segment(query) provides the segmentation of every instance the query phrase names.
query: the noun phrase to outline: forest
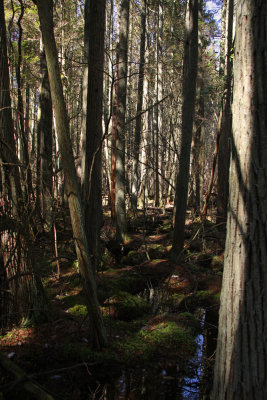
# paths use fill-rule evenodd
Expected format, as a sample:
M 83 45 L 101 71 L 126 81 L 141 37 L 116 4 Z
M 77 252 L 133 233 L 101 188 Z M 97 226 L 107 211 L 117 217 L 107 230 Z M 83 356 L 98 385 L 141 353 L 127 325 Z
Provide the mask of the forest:
M 75 400 L 179 399 L 198 400 L 267 400 L 267 1 L 261 0 L 0 0 L 0 350 L 0 399 Z

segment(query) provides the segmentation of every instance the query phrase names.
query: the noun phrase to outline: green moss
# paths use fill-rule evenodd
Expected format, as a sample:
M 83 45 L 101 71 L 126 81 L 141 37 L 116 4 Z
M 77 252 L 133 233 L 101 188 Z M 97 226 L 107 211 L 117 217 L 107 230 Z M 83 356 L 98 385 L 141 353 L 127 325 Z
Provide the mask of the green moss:
M 198 307 L 204 307 L 218 305 L 219 303 L 220 297 L 220 293 L 213 293 L 213 291 L 207 290 L 202 290 L 204 291 L 199 291 L 193 296 L 192 296 L 185 301 L 187 301 L 187 305 L 190 309 L 194 309 Z
M 87 314 L 87 309 L 85 305 L 78 304 L 73 307 L 72 307 L 68 310 L 69 312 L 70 313 L 74 315 L 81 316 L 86 316 Z
M 64 309 L 68 309 L 77 305 L 85 304 L 85 300 L 82 294 L 80 293 L 73 295 L 68 295 L 64 296 L 61 298 L 63 302 Z
M 75 272 L 79 272 L 79 264 L 78 260 L 75 260 L 72 265 L 73 268 Z
M 110 253 L 107 252 L 103 253 L 103 254 L 99 264 L 99 270 L 102 271 L 111 270 L 109 269 L 109 265 L 110 265 L 112 261 L 112 257 Z
M 184 312 L 179 314 L 179 324 L 180 322 L 182 326 L 190 331 L 193 336 L 195 336 L 201 332 L 201 328 L 200 319 L 196 317 L 196 316 L 189 312 Z
M 161 228 L 160 226 L 160 231 L 165 232 L 169 232 L 171 230 L 172 226 L 171 222 L 168 220 L 164 220 L 166 221 L 163 221 Z
M 142 277 L 135 276 L 127 274 L 122 274 L 124 275 L 111 277 L 107 278 L 103 277 L 98 285 L 98 298 L 101 304 L 108 298 L 122 291 L 128 292 L 137 292 L 138 287 L 142 281 Z
M 168 321 L 170 322 L 163 322 L 159 324 L 154 328 L 150 330 L 140 330 L 139 334 L 146 342 L 150 343 L 158 348 L 168 348 L 173 350 L 177 350 L 183 348 L 190 352 L 194 351 L 194 341 L 192 336 L 184 329 L 178 325 L 174 322 Z
M 122 258 L 121 262 L 125 265 L 136 265 L 141 263 L 145 261 L 146 257 L 144 253 L 141 253 L 137 251 L 131 250 L 127 255 L 127 256 L 122 257 Z
M 119 292 L 108 300 L 109 304 L 113 306 L 116 314 L 119 319 L 127 320 L 131 320 L 141 316 L 150 310 L 149 304 L 142 298 L 138 296 L 131 295 L 130 293 L 124 292 Z
M 170 295 L 165 301 L 163 305 L 164 306 L 171 308 L 169 309 L 174 309 L 178 308 L 183 300 L 184 300 L 185 296 L 184 294 L 177 293 L 173 293 L 175 294 Z
M 132 364 L 138 362 L 145 362 L 154 357 L 161 354 L 166 354 L 167 351 L 175 352 L 179 355 L 192 354 L 195 349 L 195 345 L 193 337 L 190 333 L 174 322 L 162 322 L 154 326 L 143 327 L 139 332 L 122 341 L 115 343 L 115 347 L 120 354 L 122 361 L 128 364 Z
M 148 247 L 148 252 L 151 259 L 158 259 L 162 257 L 165 250 L 164 246 L 157 244 L 152 243 L 154 244 L 150 244 L 146 247 Z

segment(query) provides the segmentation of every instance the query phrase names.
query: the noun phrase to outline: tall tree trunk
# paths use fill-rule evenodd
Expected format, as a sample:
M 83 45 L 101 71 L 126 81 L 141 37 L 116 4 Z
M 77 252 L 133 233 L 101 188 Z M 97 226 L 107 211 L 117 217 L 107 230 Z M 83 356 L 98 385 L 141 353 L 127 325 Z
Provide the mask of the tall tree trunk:
M 85 209 L 85 223 L 88 245 L 94 269 L 96 270 L 99 260 L 100 230 L 102 219 L 102 165 L 101 161 L 102 151 L 102 120 L 103 86 L 104 50 L 105 10 L 105 0 L 91 0 L 86 2 L 85 11 L 85 43 L 88 53 L 88 78 L 87 85 L 82 89 L 87 90 L 87 105 L 83 107 L 86 111 L 86 131 L 83 132 L 82 143 L 81 183 L 82 193 L 82 199 Z
M 266 205 L 267 193 L 267 63 L 266 40 L 267 2 L 262 0 L 238 0 L 237 5 L 237 18 L 234 69 L 232 150 L 230 168 L 230 180 L 229 203 L 224 270 L 219 321 L 219 328 L 214 375 L 213 399 L 222 400 L 263 400 L 267 398 L 267 387 L 266 383 L 267 369 L 266 357 L 267 349 L 267 243 L 266 231 L 267 211 Z
M 158 16 L 157 14 L 158 22 L 157 47 L 156 61 L 157 65 L 156 88 L 156 99 L 157 105 L 155 107 L 155 120 L 156 124 L 155 151 L 155 206 L 159 208 L 160 202 L 160 154 L 160 138 L 162 134 L 162 120 L 163 116 L 162 109 L 162 104 L 157 104 L 163 99 L 163 85 L 162 78 L 163 80 L 162 46 L 163 24 L 163 5 L 161 0 L 160 0 L 158 4 Z M 164 157 L 164 154 L 161 156 Z
M 179 169 L 177 177 L 175 206 L 176 210 L 174 228 L 173 245 L 172 249 L 173 253 L 177 255 L 182 251 L 184 242 L 184 230 L 187 202 L 191 147 L 194 113 L 196 89 L 197 68 L 198 56 L 198 0 L 188 0 L 187 3 L 186 17 L 185 38 L 183 77 L 183 93 L 182 116 L 182 140 L 179 153 Z
M 128 44 L 129 22 L 129 11 L 130 5 L 129 0 L 121 0 L 120 9 L 120 20 L 119 41 L 117 50 L 118 52 L 118 80 L 117 103 L 117 130 L 116 153 L 116 175 L 115 208 L 116 230 L 116 237 L 117 241 L 121 242 L 125 240 L 127 236 L 126 206 L 125 203 L 125 125 L 126 103 L 127 81 L 127 66 Z
M 33 197 L 32 176 L 30 162 L 29 158 L 28 143 L 28 139 L 26 135 L 24 113 L 23 97 L 22 93 L 23 85 L 21 74 L 22 60 L 23 62 L 22 53 L 22 48 L 23 30 L 21 24 L 24 14 L 25 9 L 23 1 L 19 0 L 20 6 L 20 15 L 17 24 L 19 29 L 18 46 L 18 58 L 16 68 L 16 74 L 18 97 L 18 102 L 19 124 L 20 132 L 22 144 L 22 152 L 23 162 L 25 163 L 26 171 L 26 182 L 25 180 L 26 185 L 25 190 L 26 188 L 26 192 L 27 204 Z
M 199 25 L 198 42 L 198 71 L 196 89 L 196 102 L 195 113 L 194 128 L 192 150 L 192 155 L 191 178 L 193 189 L 192 193 L 193 195 L 192 204 L 194 208 L 195 212 L 199 213 L 203 205 L 203 184 L 204 162 L 204 101 L 203 58 L 202 56 L 203 52 L 203 38 L 202 33 L 203 14 L 203 0 L 199 0 L 199 21 L 202 21 Z
M 38 158 L 37 162 L 38 178 L 37 186 L 38 184 L 39 201 L 41 214 L 43 221 L 43 225 L 46 232 L 51 232 L 53 221 L 53 204 L 52 181 L 53 170 L 52 167 L 52 102 L 45 55 L 44 51 L 41 49 L 40 60 L 40 66 L 42 79 L 39 100 L 38 127 L 37 139 L 38 147 Z
M 229 190 L 228 192 L 229 180 L 230 150 L 231 127 L 232 123 L 231 105 L 232 91 L 232 48 L 233 16 L 234 0 L 228 0 L 226 10 L 226 30 L 224 58 L 225 58 L 224 67 L 224 90 L 222 102 L 222 117 L 221 134 L 219 143 L 218 162 L 218 185 L 217 208 L 217 222 L 219 223 L 226 220 L 227 214 L 227 209 Z
M 35 269 L 34 260 L 30 251 L 32 246 L 31 239 L 31 232 L 28 214 L 29 210 L 24 207 L 22 191 L 20 180 L 19 162 L 16 153 L 16 148 L 11 105 L 10 88 L 5 21 L 3 0 L 0 0 L 0 159 L 1 169 L 0 224 L 1 250 L 3 257 L 4 268 L 1 272 L 1 284 L 5 286 L 0 288 L 1 294 L 4 293 L 0 306 L 7 316 L 2 315 L 2 327 L 7 328 L 9 324 L 16 322 L 33 323 L 41 322 L 47 318 L 47 304 L 40 278 L 36 273 Z
M 137 97 L 137 103 L 136 114 L 137 116 L 136 121 L 134 142 L 133 155 L 133 165 L 132 188 L 132 206 L 135 211 L 137 209 L 137 205 L 138 195 L 140 184 L 139 164 L 140 148 L 141 137 L 142 123 L 142 117 L 141 113 L 143 105 L 143 91 L 144 83 L 145 61 L 145 54 L 146 32 L 146 0 L 143 0 L 141 15 L 141 28 L 140 51 L 140 61 L 138 82 Z
M 68 199 L 73 233 L 78 261 L 83 283 L 84 291 L 88 313 L 90 330 L 88 333 L 91 343 L 98 348 L 106 345 L 107 341 L 102 317 L 100 311 L 96 291 L 96 284 L 90 259 L 85 229 L 81 198 L 72 150 L 71 142 L 69 133 L 68 118 L 64 99 L 56 46 L 53 29 L 53 0 L 36 0 L 41 27 L 47 63 L 52 100 L 55 116 L 56 126 L 60 151 L 62 156 L 62 163 L 65 181 L 65 191 Z

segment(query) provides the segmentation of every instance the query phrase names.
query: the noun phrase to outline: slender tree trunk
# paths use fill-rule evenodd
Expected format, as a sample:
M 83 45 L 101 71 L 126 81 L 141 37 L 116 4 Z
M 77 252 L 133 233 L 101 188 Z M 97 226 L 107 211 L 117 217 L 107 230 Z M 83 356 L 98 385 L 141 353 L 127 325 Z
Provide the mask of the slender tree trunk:
M 97 347 L 101 347 L 107 344 L 105 331 L 96 293 L 96 284 L 90 259 L 85 229 L 84 222 L 84 217 L 82 208 L 81 199 L 72 150 L 69 130 L 67 113 L 63 95 L 63 91 L 57 55 L 57 51 L 56 46 L 53 29 L 53 4 L 52 0 L 36 0 L 45 50 L 53 105 L 54 109 L 56 125 L 60 150 L 62 155 L 62 163 L 65 181 L 65 189 L 68 200 L 77 256 L 80 270 L 83 281 L 84 291 L 89 318 L 90 333 L 88 333 L 92 344 Z
M 195 113 L 194 128 L 192 150 L 191 177 L 192 185 L 193 189 L 192 192 L 193 197 L 192 202 L 195 212 L 199 213 L 203 205 L 203 181 L 204 159 L 204 101 L 203 58 L 203 38 L 202 33 L 203 15 L 203 0 L 199 0 L 199 19 L 202 23 L 199 24 L 198 41 L 198 69 L 196 89 L 196 102 Z
M 127 236 L 126 206 L 125 203 L 125 125 L 126 103 L 127 81 L 127 64 L 128 44 L 129 22 L 129 11 L 130 5 L 129 0 L 121 0 L 120 9 L 120 24 L 118 50 L 118 81 L 117 104 L 118 119 L 117 120 L 117 131 L 116 154 L 116 176 L 115 207 L 116 229 L 116 237 L 117 241 L 121 242 L 125 240 Z
M 24 14 L 25 8 L 22 0 L 19 0 L 20 6 L 20 15 L 17 24 L 19 29 L 18 46 L 18 58 L 16 68 L 16 73 L 18 101 L 19 124 L 20 132 L 22 143 L 22 147 L 23 161 L 26 167 L 26 190 L 27 204 L 33 197 L 32 176 L 30 162 L 29 158 L 28 143 L 28 139 L 26 135 L 24 113 L 23 97 L 22 93 L 23 85 L 21 74 L 22 62 L 23 61 L 22 56 L 22 48 L 23 30 L 21 24 Z
M 37 168 L 38 172 L 38 179 L 37 183 L 39 187 L 38 188 L 40 209 L 44 228 L 46 232 L 51 232 L 53 221 L 53 204 L 52 181 L 53 170 L 52 165 L 52 102 L 45 55 L 44 51 L 42 49 L 40 57 L 40 63 L 42 78 L 39 100 L 38 131 L 37 135 L 38 139 L 38 164 Z
M 232 153 L 230 167 L 230 185 L 224 270 L 219 321 L 219 328 L 214 375 L 213 394 L 212 398 L 218 400 L 263 400 L 267 398 L 267 387 L 266 383 L 267 369 L 266 357 L 267 351 L 267 246 L 266 231 L 267 211 L 266 207 L 267 189 L 267 65 L 266 39 L 267 3 L 262 0 L 237 0 L 237 20 L 234 67 Z
M 189 176 L 191 144 L 192 140 L 192 133 L 194 114 L 196 87 L 198 52 L 198 0 L 187 0 L 185 38 L 184 60 L 183 73 L 183 94 L 182 117 L 182 140 L 179 155 L 179 168 L 176 185 L 176 197 L 175 204 L 176 210 L 174 227 L 173 246 L 173 252 L 178 255 L 182 251 L 184 242 L 184 230 L 187 202 Z
M 233 21 L 233 16 L 234 0 L 228 0 L 226 10 L 226 25 L 225 50 L 224 54 L 225 58 L 224 67 L 224 90 L 222 104 L 222 117 L 221 134 L 219 143 L 218 162 L 218 185 L 217 208 L 217 222 L 226 221 L 227 213 L 229 177 L 230 153 L 230 144 L 232 120 L 231 108 L 232 90 L 231 83 L 232 85 L 232 43 Z
M 133 165 L 132 188 L 132 206 L 135 211 L 137 209 L 137 205 L 138 195 L 140 184 L 139 164 L 140 148 L 142 125 L 142 115 L 139 113 L 142 111 L 143 103 L 144 71 L 145 73 L 145 54 L 146 32 L 146 0 L 143 0 L 141 16 L 141 28 L 140 51 L 140 61 L 138 82 L 137 97 L 137 103 L 136 114 L 137 116 L 136 121 L 134 142 L 133 157 Z

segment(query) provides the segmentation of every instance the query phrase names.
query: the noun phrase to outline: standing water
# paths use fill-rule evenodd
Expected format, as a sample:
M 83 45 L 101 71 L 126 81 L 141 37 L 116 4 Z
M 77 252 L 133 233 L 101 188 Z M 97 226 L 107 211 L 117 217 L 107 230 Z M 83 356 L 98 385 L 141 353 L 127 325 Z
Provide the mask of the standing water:
M 201 327 L 202 333 L 197 336 L 195 340 L 197 348 L 194 355 L 189 361 L 186 367 L 186 376 L 179 371 L 179 364 L 173 365 L 169 368 L 164 369 L 160 371 L 156 370 L 153 364 L 150 369 L 139 369 L 123 371 L 120 377 L 114 381 L 100 387 L 97 395 L 91 398 L 107 400 L 139 400 L 143 399 L 150 400 L 200 400 L 200 385 L 203 371 L 202 362 L 204 347 L 204 329 L 206 312 L 202 309 L 201 316 Z

